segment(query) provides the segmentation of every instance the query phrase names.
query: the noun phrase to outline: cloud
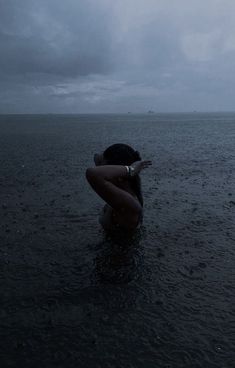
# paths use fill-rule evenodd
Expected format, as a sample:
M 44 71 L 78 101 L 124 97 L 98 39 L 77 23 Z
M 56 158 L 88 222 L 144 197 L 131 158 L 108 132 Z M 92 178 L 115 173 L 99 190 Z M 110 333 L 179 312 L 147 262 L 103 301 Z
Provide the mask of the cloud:
M 47 1 L 24 1 L 24 8 L 20 2 L 10 0 L 9 2 L 1 1 L 0 6 L 0 12 L 2 19 L 0 30 L 0 40 L 1 50 L 0 69 L 2 74 L 46 73 L 69 77 L 80 75 L 87 75 L 91 73 L 100 73 L 104 74 L 111 68 L 111 53 L 110 24 L 105 18 L 105 13 L 97 4 L 100 2 L 92 3 L 88 1 Z
M 174 2 L 169 0 L 118 0 L 114 1 L 106 0 L 39 0 L 0 0 L 0 112 L 105 112 L 145 111 L 150 108 L 163 111 L 184 110 L 232 109 L 235 78 L 233 71 L 235 59 L 235 3 L 228 0 L 194 0 L 190 1 L 180 0 Z
M 205 33 L 198 32 L 186 34 L 182 38 L 182 49 L 186 57 L 190 61 L 197 61 L 199 62 L 208 61 L 212 59 L 217 55 L 218 51 L 218 45 L 221 49 L 221 33 L 216 30 L 215 32 Z

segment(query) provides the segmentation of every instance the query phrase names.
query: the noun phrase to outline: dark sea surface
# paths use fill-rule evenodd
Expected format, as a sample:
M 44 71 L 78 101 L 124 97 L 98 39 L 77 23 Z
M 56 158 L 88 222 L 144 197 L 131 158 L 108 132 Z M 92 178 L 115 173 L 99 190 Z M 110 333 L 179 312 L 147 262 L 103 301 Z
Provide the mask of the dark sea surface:
M 19 367 L 168 368 L 235 368 L 235 137 L 235 113 L 208 114 L 189 114 L 103 115 L 12 115 L 0 117 L 0 213 L 1 217 L 0 248 L 0 367 Z M 104 203 L 89 186 L 85 177 L 86 168 L 94 166 L 93 155 L 114 143 L 128 143 L 139 151 L 143 159 L 152 160 L 152 166 L 141 173 L 144 204 L 144 225 L 133 235 L 105 233 L 97 220 Z

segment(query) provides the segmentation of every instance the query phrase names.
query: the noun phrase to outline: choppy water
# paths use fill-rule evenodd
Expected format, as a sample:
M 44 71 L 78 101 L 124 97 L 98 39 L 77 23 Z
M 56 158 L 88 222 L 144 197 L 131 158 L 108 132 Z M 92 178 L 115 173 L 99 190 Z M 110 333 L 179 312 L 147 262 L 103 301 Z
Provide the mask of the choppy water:
M 0 310 L 1 367 L 65 367 L 186 368 L 235 367 L 235 195 L 234 191 L 235 169 L 235 114 L 157 114 L 159 115 L 0 116 L 0 211 L 1 215 L 0 278 L 1 291 Z M 142 173 L 142 183 L 145 215 L 143 227 L 132 237 L 106 235 L 97 221 L 103 202 L 89 187 L 85 178 L 85 169 L 93 164 L 93 153 L 101 151 L 111 144 L 120 142 L 130 144 L 142 154 L 142 158 L 152 160 L 153 166 Z

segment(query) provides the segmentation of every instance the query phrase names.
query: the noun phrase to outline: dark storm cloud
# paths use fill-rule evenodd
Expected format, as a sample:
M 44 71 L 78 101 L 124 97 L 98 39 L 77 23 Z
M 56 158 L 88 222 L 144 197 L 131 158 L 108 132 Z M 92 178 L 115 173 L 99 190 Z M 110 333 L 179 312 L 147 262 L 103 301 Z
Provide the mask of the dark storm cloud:
M 42 1 L 23 1 L 1 0 L 0 5 L 0 15 L 1 19 L 0 34 L 0 50 L 1 54 L 0 63 L 0 67 L 1 73 L 5 75 L 10 74 L 40 73 L 55 74 L 68 77 L 80 75 L 87 75 L 91 73 L 105 73 L 110 70 L 111 65 L 110 40 L 109 24 L 105 12 L 93 3 L 86 1 Z
M 228 0 L 179 0 L 174 2 L 170 0 L 84 0 L 0 0 L 0 112 L 108 112 L 145 111 L 151 109 L 162 111 L 233 109 L 233 93 L 235 81 L 234 71 L 235 53 L 235 4 Z

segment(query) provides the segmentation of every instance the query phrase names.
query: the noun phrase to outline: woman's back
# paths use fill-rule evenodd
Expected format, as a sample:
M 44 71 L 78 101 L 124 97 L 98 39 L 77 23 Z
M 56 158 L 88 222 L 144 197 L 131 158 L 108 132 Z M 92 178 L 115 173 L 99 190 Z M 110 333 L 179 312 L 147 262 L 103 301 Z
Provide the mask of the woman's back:
M 143 201 L 141 187 L 140 172 L 152 164 L 151 160 L 142 160 L 138 151 L 136 151 L 131 147 L 125 144 L 114 144 L 106 149 L 102 154 L 95 154 L 94 159 L 96 167 L 86 169 L 86 177 L 91 186 L 95 191 L 106 203 L 100 216 L 99 221 L 104 229 L 116 228 L 122 228 L 126 231 L 135 229 L 142 224 L 143 218 Z

